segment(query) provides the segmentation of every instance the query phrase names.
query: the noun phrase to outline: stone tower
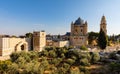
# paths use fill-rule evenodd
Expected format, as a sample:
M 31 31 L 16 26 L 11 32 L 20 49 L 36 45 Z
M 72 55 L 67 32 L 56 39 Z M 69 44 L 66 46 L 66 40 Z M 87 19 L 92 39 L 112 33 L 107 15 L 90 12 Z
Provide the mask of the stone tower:
M 85 22 L 80 18 L 79 18 L 73 23 L 72 21 L 71 25 L 71 29 L 70 42 L 71 45 L 78 48 L 83 45 L 87 45 L 87 21 Z
M 45 31 L 36 31 L 34 32 L 33 33 L 33 50 L 37 51 L 41 51 L 45 48 L 46 44 L 46 35 Z
M 107 28 L 106 30 L 107 26 L 106 19 L 104 15 L 103 15 L 101 19 L 100 28 L 101 29 L 105 32 L 106 35 L 107 33 Z

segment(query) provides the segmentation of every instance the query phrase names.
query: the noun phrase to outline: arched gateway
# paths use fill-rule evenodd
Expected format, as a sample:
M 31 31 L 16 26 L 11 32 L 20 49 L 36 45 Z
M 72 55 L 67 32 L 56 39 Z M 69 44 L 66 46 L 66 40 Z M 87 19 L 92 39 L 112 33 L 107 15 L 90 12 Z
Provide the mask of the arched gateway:
M 17 44 L 16 44 L 15 49 L 16 53 L 18 51 L 28 51 L 28 43 L 24 41 L 23 43 L 22 41 L 20 42 Z

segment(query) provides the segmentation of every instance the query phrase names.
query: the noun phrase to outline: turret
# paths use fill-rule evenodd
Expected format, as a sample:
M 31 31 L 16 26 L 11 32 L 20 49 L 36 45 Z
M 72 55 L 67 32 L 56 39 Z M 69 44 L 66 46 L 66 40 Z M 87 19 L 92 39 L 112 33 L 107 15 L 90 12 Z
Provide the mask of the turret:
M 87 25 L 88 25 L 87 21 L 85 21 L 84 28 L 84 35 L 88 34 L 87 33 Z
M 71 23 L 71 36 L 73 32 L 73 26 L 74 28 L 73 20 Z

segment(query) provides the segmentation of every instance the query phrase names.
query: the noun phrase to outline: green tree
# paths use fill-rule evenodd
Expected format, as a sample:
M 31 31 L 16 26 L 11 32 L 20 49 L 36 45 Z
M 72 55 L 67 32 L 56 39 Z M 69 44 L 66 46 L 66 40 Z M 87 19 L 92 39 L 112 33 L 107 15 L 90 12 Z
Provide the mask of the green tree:
M 48 52 L 47 50 L 43 50 L 43 51 L 39 53 L 39 57 L 44 56 L 46 56 L 47 57 L 49 53 Z
M 7 61 L 0 61 L 0 74 L 5 74 L 8 68 L 8 66 L 12 64 L 10 60 L 5 60 Z
M 49 57 L 54 58 L 57 56 L 54 50 L 50 50 L 49 53 Z
M 18 74 L 19 72 L 19 68 L 17 64 L 16 63 L 12 63 L 12 64 L 8 66 L 7 74 Z
M 20 56 L 19 53 L 15 52 L 13 52 L 10 56 L 12 62 L 15 62 L 19 57 Z
M 25 37 L 30 38 L 34 37 L 33 36 L 33 34 L 31 33 L 27 33 L 26 32 Z
M 91 62 L 94 63 L 98 62 L 100 59 L 99 53 L 95 52 L 92 52 L 91 55 Z
M 75 61 L 76 60 L 70 58 L 65 61 L 70 65 L 72 65 Z
M 98 45 L 101 49 L 105 49 L 107 45 L 108 39 L 107 41 L 107 37 L 103 30 L 101 29 L 99 33 L 98 40 Z
M 89 49 L 85 46 L 81 46 L 80 49 L 85 51 Z
M 88 35 L 88 44 L 92 44 L 92 41 L 97 39 L 99 35 L 99 33 L 95 32 L 89 32 Z
M 118 71 L 119 73 L 120 71 L 120 63 L 116 63 L 112 62 L 111 64 L 110 62 L 109 69 L 112 73 L 113 71 L 113 73 Z
M 50 64 L 54 64 L 55 66 L 59 65 L 59 63 L 63 60 L 60 58 L 53 58 L 50 62 Z
M 31 52 L 28 52 L 28 54 L 31 60 L 38 60 L 39 57 L 37 52 L 33 51 L 29 51 Z
M 69 74 L 81 74 L 79 68 L 75 68 L 77 69 L 71 69 L 69 70 Z
M 90 64 L 88 60 L 89 59 L 83 58 L 81 59 L 80 60 L 80 65 L 87 66 L 91 65 Z

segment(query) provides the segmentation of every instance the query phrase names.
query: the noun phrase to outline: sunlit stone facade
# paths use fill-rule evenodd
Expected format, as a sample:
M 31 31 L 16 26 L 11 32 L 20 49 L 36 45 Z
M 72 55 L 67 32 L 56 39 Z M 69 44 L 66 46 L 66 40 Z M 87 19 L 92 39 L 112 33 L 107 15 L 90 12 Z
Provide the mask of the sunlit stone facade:
M 71 26 L 71 31 L 70 40 L 70 44 L 75 47 L 79 47 L 83 45 L 87 45 L 87 21 L 85 22 L 80 18 L 79 18 L 73 23 L 72 21 Z

